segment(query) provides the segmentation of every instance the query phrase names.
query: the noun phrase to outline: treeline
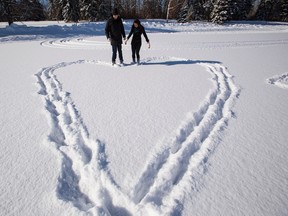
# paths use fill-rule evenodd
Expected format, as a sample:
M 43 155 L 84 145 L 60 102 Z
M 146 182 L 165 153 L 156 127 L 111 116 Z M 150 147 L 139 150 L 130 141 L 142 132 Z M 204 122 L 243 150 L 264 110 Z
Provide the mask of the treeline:
M 40 20 L 63 20 L 67 22 L 78 22 L 79 20 L 98 21 L 107 19 L 110 15 L 113 8 L 118 7 L 122 17 L 127 19 L 136 17 L 141 18 L 164 18 L 167 10 L 168 0 L 48 0 L 48 7 L 44 8 L 39 2 L 39 0 L 0 0 L 0 21 L 7 21 L 11 24 L 13 21 Z M 172 14 L 171 18 L 175 17 L 176 14 Z
M 193 20 L 204 20 L 211 21 L 215 23 L 222 23 L 228 20 L 256 20 L 279 21 L 288 21 L 288 0 L 186 0 L 180 9 L 179 13 L 178 22 L 187 22 Z
M 127 19 L 136 18 L 149 19 L 156 18 L 176 19 L 180 22 L 187 22 L 195 20 L 205 20 L 220 24 L 228 20 L 261 20 L 284 21 L 288 21 L 288 0 L 49 0 L 48 7 L 44 7 L 38 0 L 0 0 L 0 21 L 4 21 L 10 24 L 16 21 L 22 21 L 33 20 L 37 21 L 44 20 L 63 20 L 67 22 L 77 22 L 81 20 L 95 21 L 106 20 L 110 15 L 112 8 L 117 7 L 120 12 L 122 17 Z
M 37 0 L 0 0 L 0 21 L 3 22 L 7 22 L 11 24 L 15 21 L 26 21 L 33 20 L 38 21 L 47 19 L 47 16 L 44 9 L 43 5 Z

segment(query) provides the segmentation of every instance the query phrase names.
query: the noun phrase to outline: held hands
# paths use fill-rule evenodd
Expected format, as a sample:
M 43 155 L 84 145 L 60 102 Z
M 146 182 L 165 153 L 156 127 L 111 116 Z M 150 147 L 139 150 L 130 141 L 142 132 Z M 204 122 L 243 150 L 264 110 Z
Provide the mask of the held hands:
M 125 41 L 124 42 L 126 46 L 129 39 L 124 38 Z M 148 44 L 148 49 L 152 48 L 151 47 L 150 42 L 146 43 Z

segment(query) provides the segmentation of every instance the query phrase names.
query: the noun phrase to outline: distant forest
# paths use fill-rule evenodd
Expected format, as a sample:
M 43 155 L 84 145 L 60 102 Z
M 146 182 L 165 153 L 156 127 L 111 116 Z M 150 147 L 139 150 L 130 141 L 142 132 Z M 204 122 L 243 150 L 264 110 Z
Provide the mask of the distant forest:
M 153 19 L 157 18 L 166 19 L 176 19 L 180 22 L 189 22 L 195 20 L 201 20 L 208 21 L 220 24 L 230 20 L 255 20 L 278 21 L 288 21 L 288 0 L 49 0 L 48 7 L 44 7 L 38 0 L 0 0 L 0 22 L 9 22 L 9 25 L 16 21 L 64 20 L 66 22 L 77 22 L 81 20 L 94 21 L 106 20 L 111 14 L 111 10 L 116 7 L 119 9 L 122 18 L 127 19 L 139 18 L 144 19 Z

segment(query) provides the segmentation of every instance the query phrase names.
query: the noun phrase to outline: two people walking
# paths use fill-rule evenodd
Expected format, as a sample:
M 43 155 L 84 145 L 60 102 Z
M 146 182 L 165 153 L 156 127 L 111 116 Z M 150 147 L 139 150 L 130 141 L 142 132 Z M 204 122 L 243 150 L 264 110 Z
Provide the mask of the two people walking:
M 111 17 L 107 22 L 105 29 L 105 33 L 107 38 L 110 42 L 112 47 L 112 64 L 113 66 L 116 62 L 117 55 L 117 51 L 119 55 L 120 64 L 122 64 L 124 60 L 123 61 L 122 45 L 123 43 L 122 38 L 123 38 L 126 45 L 128 41 L 133 34 L 131 45 L 132 51 L 132 63 L 136 63 L 136 57 L 138 65 L 140 62 L 140 51 L 142 43 L 142 39 L 141 38 L 142 34 L 143 34 L 148 44 L 148 48 L 150 48 L 150 43 L 144 28 L 138 19 L 135 19 L 131 28 L 131 29 L 127 39 L 126 36 L 123 23 L 121 18 L 120 17 L 118 10 L 115 8 L 112 13 Z

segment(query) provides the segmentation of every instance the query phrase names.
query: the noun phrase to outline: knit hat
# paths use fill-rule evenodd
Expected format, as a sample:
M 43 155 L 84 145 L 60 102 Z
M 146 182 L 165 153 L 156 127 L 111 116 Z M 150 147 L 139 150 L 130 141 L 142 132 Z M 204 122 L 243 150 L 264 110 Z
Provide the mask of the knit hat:
M 135 23 L 139 25 L 140 25 L 140 20 L 139 19 L 135 19 L 133 23 Z
M 112 13 L 112 15 L 119 15 L 118 9 L 116 8 L 115 7 Z

